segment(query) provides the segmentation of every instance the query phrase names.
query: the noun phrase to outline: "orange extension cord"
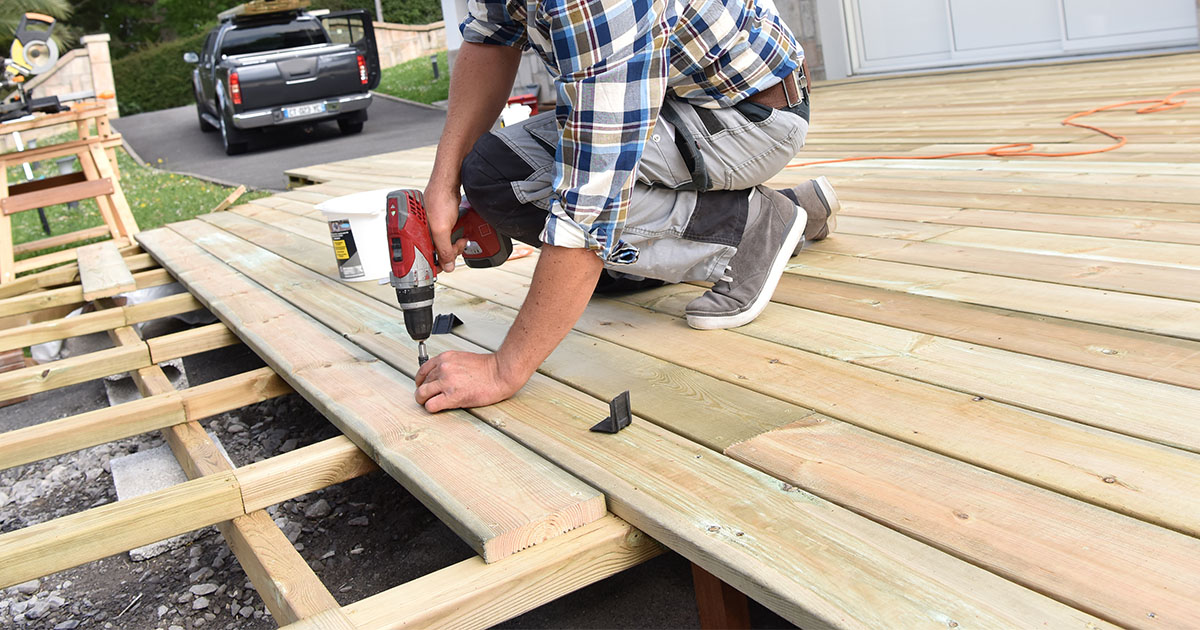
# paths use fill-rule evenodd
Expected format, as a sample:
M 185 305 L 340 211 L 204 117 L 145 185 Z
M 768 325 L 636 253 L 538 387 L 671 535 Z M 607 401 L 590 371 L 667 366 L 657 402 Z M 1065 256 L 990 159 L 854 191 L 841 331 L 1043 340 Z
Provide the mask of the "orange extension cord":
M 1137 114 L 1154 113 L 1179 108 L 1186 104 L 1187 100 L 1173 100 L 1178 96 L 1185 93 L 1200 92 L 1200 88 L 1192 88 L 1179 90 L 1162 99 L 1133 100 L 1103 106 L 1071 115 L 1062 121 L 1063 125 L 1087 129 L 1112 138 L 1117 143 L 1103 148 L 1070 152 L 1035 152 L 1033 143 L 1014 143 L 995 146 L 984 150 L 924 156 L 903 155 L 897 156 L 866 156 L 791 164 L 787 168 L 795 168 L 815 165 L 870 160 L 912 160 L 937 159 L 972 156 L 1017 157 L 1066 157 L 1096 154 L 1116 150 L 1126 145 L 1128 141 L 1127 137 L 1095 126 L 1074 122 L 1077 119 L 1104 111 L 1135 105 L 1146 105 L 1136 110 Z

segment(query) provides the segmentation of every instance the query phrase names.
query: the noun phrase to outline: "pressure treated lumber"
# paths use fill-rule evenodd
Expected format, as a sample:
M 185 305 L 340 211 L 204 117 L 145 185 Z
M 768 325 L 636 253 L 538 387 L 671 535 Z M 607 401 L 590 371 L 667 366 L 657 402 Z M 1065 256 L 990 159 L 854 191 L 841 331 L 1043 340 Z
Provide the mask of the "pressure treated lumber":
M 247 512 L 253 512 L 306 493 L 316 491 L 368 473 L 378 469 L 374 462 L 348 438 L 344 436 L 333 438 L 236 469 L 237 477 L 242 486 L 242 498 Z
M 581 441 L 569 447 L 537 448 L 558 461 L 571 461 L 609 492 L 615 508 L 655 529 L 654 536 L 789 617 L 820 628 L 838 618 L 927 620 L 930 611 L 914 612 L 937 600 L 936 610 L 957 610 L 968 616 L 981 615 L 1003 625 L 1029 613 L 1078 615 L 1046 600 L 1021 601 L 1033 594 L 998 581 L 983 599 L 964 592 L 945 593 L 945 584 L 963 580 L 977 584 L 975 576 L 945 577 L 963 570 L 979 571 L 968 565 L 942 565 L 943 556 L 926 557 L 920 547 L 907 546 L 903 539 L 880 540 L 892 534 L 856 517 L 843 525 L 836 516 L 817 524 L 791 512 L 816 505 L 810 496 L 796 502 L 769 477 L 755 477 L 750 471 L 657 427 L 637 420 L 614 439 L 602 439 L 586 429 L 604 412 L 599 401 L 537 376 L 515 400 L 475 411 L 506 432 L 515 432 L 518 425 L 529 428 L 528 434 L 521 430 L 521 439 L 542 445 L 549 431 L 555 438 Z M 872 602 L 873 611 L 860 610 L 854 593 L 828 593 L 823 585 L 815 596 L 808 580 L 818 579 L 828 586 L 841 580 L 869 579 L 858 573 L 865 561 L 873 567 L 866 573 L 888 581 L 887 591 L 905 591 L 903 601 Z M 867 526 L 870 534 L 858 530 L 852 542 L 797 542 L 796 536 L 843 536 L 846 527 Z M 799 550 L 812 544 L 846 550 L 852 556 L 815 558 Z M 442 335 L 429 340 L 434 349 L 478 349 Z M 388 361 L 415 372 L 415 359 L 409 351 L 386 357 Z M 722 498 L 733 503 L 702 506 L 703 515 L 695 514 L 694 496 Z M 876 558 L 876 552 L 895 553 L 905 549 L 921 558 Z M 936 588 L 924 570 L 930 561 L 939 567 Z M 774 539 L 768 531 L 788 531 L 784 539 Z M 737 550 L 745 544 L 756 549 L 748 556 Z M 295 278 L 298 287 L 311 287 L 308 280 Z M 686 498 L 671 488 L 689 487 Z M 992 607 L 998 601 L 1007 601 L 1002 612 Z M 186 251 L 184 244 L 175 244 L 169 251 Z M 757 518 L 770 520 L 772 527 L 765 529 Z M 188 272 L 181 268 L 176 270 L 187 283 Z M 837 577 L 850 570 L 858 577 Z M 524 423 L 536 417 L 536 429 Z M 172 229 L 192 229 L 180 223 Z M 199 255 L 187 259 L 193 267 Z M 807 584 L 797 589 L 801 575 Z M 895 579 L 906 583 L 896 588 Z
M 804 418 L 810 410 L 758 395 L 723 381 L 583 334 L 570 333 L 540 368 L 542 372 L 602 399 L 628 388 L 635 412 L 684 436 L 719 451 L 736 442 Z M 230 239 L 217 239 L 214 234 L 201 245 L 220 253 L 229 264 L 329 326 L 360 325 L 367 330 L 395 330 L 399 335 L 402 317 L 396 310 L 394 289 L 371 282 L 343 285 L 376 299 L 377 304 L 344 298 L 337 303 L 318 299 L 306 287 L 297 285 L 292 274 L 271 274 L 262 267 L 244 264 L 232 253 L 255 250 Z M 327 278 L 338 277 L 328 238 L 317 245 L 298 235 L 239 216 L 241 207 L 232 212 L 204 216 L 200 218 Z M 482 345 L 481 338 L 503 338 L 515 316 L 515 310 L 442 287 L 436 302 L 440 312 L 472 313 L 467 325 L 455 332 Z M 389 336 L 356 333 L 349 338 L 373 353 L 376 345 L 400 351 Z M 603 365 L 579 361 L 579 356 L 596 356 L 604 359 Z
M 1194 621 L 1200 594 L 1200 540 L 1141 522 L 891 440 L 832 419 L 818 418 L 765 434 L 727 449 L 728 454 L 743 462 L 1024 585 L 1127 628 L 1145 625 L 1149 611 L 1155 614 L 1153 627 L 1189 628 Z
M 700 625 L 701 630 L 737 629 L 746 630 L 752 629 L 748 600 L 745 595 L 693 563 L 692 574 Z
M 1193 281 L 1198 270 L 1179 267 L 1084 259 L 1065 254 L 1033 253 L 995 250 L 972 246 L 960 246 L 943 243 L 956 243 L 960 240 L 951 234 L 934 235 L 927 239 L 899 240 L 913 236 L 908 234 L 881 237 L 840 234 L 813 245 L 807 252 L 819 252 L 985 274 L 1191 301 L 1200 301 L 1200 291 Z
M 999 308 L 1200 341 L 1200 331 L 1194 323 L 1200 320 L 1200 303 L 1112 292 L 1040 282 L 814 252 L 806 252 L 804 256 L 793 258 L 786 273 L 839 281 Z
M 76 305 L 84 301 L 82 288 L 78 286 L 71 286 L 58 289 L 36 292 L 0 299 L 0 317 L 23 314 L 58 306 Z M 172 283 L 174 281 L 165 270 L 157 269 L 133 274 L 138 289 Z
M 130 549 L 232 519 L 236 527 L 224 524 L 221 532 L 231 539 L 240 562 L 251 576 L 277 574 L 289 561 L 288 554 L 299 556 L 263 510 L 248 507 L 243 497 L 273 498 L 280 502 L 365 473 L 371 468 L 362 461 L 366 458 L 349 450 L 340 438 L 260 462 L 254 468 L 232 469 L 208 475 L 141 496 L 123 500 L 0 535 L 0 589 Z M 329 599 L 324 609 L 337 608 L 327 591 L 323 597 L 311 591 L 324 590 L 315 579 L 307 584 L 293 580 L 290 592 L 285 588 L 279 597 Z M 318 470 L 307 469 L 324 454 L 332 458 Z M 259 594 L 272 592 L 267 583 L 259 587 Z M 284 622 L 303 618 L 285 616 Z M 271 601 L 273 613 L 280 602 Z M 272 529 L 279 536 L 269 536 Z
M 186 482 L 154 493 L 116 502 L 0 535 L 0 587 L 6 587 L 183 533 L 243 514 L 241 499 L 234 474 L 229 473 Z
M 134 290 L 136 286 L 131 273 L 113 242 L 108 241 L 78 248 L 77 255 L 84 301 L 90 301 Z
M 156 363 L 238 343 L 238 339 L 221 323 L 168 335 L 143 342 L 134 333 L 135 343 L 75 356 L 0 374 L 0 399 L 42 392 L 110 375 L 144 368 Z
M 323 613 L 338 617 L 337 603 L 284 534 L 263 511 L 259 509 L 226 521 L 215 523 L 274 618 L 282 624 Z M 232 465 L 205 430 L 194 420 L 164 428 L 162 434 L 189 479 L 203 478 L 210 475 L 222 475 L 232 472 Z M 150 397 L 172 392 L 173 388 L 160 367 L 153 365 L 130 373 L 143 396 Z M 138 337 L 131 327 L 122 327 L 109 332 L 114 342 L 122 345 L 137 344 Z M 111 300 L 99 300 L 100 307 L 111 307 Z
M 731 379 L 746 388 L 786 400 L 870 430 L 1052 490 L 1193 535 L 1200 533 L 1200 504 L 1179 499 L 1200 489 L 1200 456 L 1064 421 L 1033 416 L 1000 404 L 759 340 L 731 331 L 706 331 L 703 344 L 695 343 L 695 331 L 679 325 L 677 315 L 652 313 L 643 308 L 608 300 L 593 301 L 575 328 L 669 361 L 688 365 L 718 378 Z M 438 281 L 489 300 L 519 306 L 529 280 L 512 272 L 529 270 L 532 260 L 512 260 L 485 281 L 449 274 Z M 621 327 L 605 326 L 603 322 L 622 322 Z
M 0 470 L 193 420 L 198 420 L 288 393 L 292 390 L 268 367 L 229 377 L 176 392 L 163 393 L 116 406 L 96 410 L 0 434 Z
M 487 564 L 478 558 L 472 558 L 343 607 L 348 618 L 358 630 L 381 630 L 400 627 L 415 628 L 455 627 L 464 630 L 489 628 L 564 595 L 657 556 L 666 550 L 647 536 L 618 518 L 611 515 L 518 554 L 500 563 Z M 285 630 L 319 630 L 323 628 L 315 619 L 291 625 Z
M 1200 434 L 1193 419 L 1200 417 L 1200 394 L 1195 389 L 1168 385 L 948 339 L 772 303 L 754 322 L 738 328 L 737 332 L 786 347 L 791 347 L 974 395 L 1054 415 L 1088 425 L 1200 453 Z M 658 311 L 682 315 L 687 303 L 703 294 L 704 289 L 681 284 L 671 288 L 622 297 L 622 301 L 645 306 Z
M 1054 318 L 853 284 L 785 273 L 773 297 L 776 302 L 972 343 L 1200 390 L 1200 343 Z
M 231 324 L 248 344 L 388 472 L 418 497 L 488 561 L 494 561 L 604 515 L 602 496 L 512 441 L 459 413 L 430 416 L 412 400 L 412 382 L 270 295 L 169 230 L 158 230 L 141 235 L 139 241 L 156 259 L 178 271 L 180 280 L 215 313 Z M 477 484 L 501 472 L 504 476 L 520 482 L 492 487 L 487 493 L 479 493 Z

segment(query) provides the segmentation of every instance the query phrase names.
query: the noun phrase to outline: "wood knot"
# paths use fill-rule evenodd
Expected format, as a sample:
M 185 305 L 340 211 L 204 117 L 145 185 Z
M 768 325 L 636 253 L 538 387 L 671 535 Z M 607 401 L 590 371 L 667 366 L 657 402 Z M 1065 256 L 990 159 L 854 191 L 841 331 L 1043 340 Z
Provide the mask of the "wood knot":
M 720 531 L 721 527 L 717 525 L 714 525 L 707 528 L 707 530 L 711 533 L 716 533 Z

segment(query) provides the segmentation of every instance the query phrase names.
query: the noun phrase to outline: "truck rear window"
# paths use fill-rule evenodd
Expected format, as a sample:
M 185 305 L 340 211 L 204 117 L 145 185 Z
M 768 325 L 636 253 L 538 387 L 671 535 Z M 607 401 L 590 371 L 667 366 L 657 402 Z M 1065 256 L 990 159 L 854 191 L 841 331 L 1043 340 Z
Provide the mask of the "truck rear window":
M 220 53 L 226 55 L 236 55 L 256 53 L 310 45 L 328 43 L 325 32 L 318 22 L 310 20 L 283 23 L 248 25 L 239 26 L 225 34 Z

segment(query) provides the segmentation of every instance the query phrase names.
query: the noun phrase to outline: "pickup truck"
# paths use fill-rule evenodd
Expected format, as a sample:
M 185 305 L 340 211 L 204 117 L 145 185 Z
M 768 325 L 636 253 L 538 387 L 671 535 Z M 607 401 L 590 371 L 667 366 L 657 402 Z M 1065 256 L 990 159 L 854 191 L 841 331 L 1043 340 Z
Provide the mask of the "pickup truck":
M 378 85 L 381 73 L 370 14 L 361 10 L 336 12 L 295 10 L 252 15 L 222 16 L 221 23 L 208 34 L 201 53 L 185 52 L 183 60 L 195 66 L 193 73 L 194 92 L 200 128 L 207 133 L 219 129 L 226 155 L 245 153 L 250 135 L 263 127 L 287 125 L 310 125 L 333 118 L 344 135 L 362 131 L 372 97 L 369 91 Z

